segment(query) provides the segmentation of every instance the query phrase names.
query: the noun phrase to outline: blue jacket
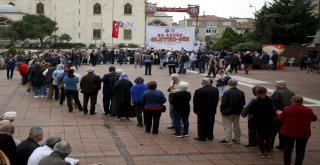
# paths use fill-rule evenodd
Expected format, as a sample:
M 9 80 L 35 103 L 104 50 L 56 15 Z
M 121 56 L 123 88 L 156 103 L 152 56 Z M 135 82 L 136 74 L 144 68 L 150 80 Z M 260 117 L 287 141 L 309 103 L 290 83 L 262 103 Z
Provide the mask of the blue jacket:
M 144 92 L 142 96 L 142 103 L 143 103 L 145 107 L 156 107 L 160 106 L 166 102 L 167 101 L 162 91 L 158 90 L 148 90 Z
M 132 101 L 133 103 L 137 103 L 141 102 L 141 98 L 143 94 L 147 89 L 147 85 L 142 83 L 139 83 L 135 84 L 135 85 L 131 87 L 130 91 L 131 93 Z
M 16 64 L 16 62 L 15 58 L 11 57 L 7 57 L 9 58 L 6 58 L 5 63 L 6 61 L 6 68 L 9 69 L 14 69 Z
M 78 90 L 77 85 L 78 81 L 79 83 L 79 78 L 75 76 L 73 77 L 65 76 L 63 80 L 64 85 L 64 89 L 67 90 L 73 90 L 77 91 Z

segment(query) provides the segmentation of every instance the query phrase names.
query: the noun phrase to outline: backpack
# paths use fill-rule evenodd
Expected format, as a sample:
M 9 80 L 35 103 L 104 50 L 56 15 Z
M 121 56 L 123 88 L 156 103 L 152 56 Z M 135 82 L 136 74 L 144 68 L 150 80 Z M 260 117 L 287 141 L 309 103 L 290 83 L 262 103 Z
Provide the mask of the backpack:
M 175 64 L 176 60 L 174 56 L 172 55 L 171 54 L 168 58 L 168 64 Z

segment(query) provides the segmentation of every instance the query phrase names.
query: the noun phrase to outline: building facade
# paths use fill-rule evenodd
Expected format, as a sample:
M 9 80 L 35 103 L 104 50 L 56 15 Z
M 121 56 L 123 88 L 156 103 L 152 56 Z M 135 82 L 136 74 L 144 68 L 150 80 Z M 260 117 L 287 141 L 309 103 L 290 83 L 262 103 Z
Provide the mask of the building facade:
M 158 15 L 146 18 L 145 11 L 145 2 L 142 0 L 0 0 L 0 20 L 6 20 L 14 21 L 21 20 L 25 14 L 42 14 L 57 22 L 58 29 L 54 34 L 59 36 L 64 33 L 69 34 L 72 38 L 71 42 L 79 42 L 87 44 L 94 44 L 99 45 L 104 42 L 108 46 L 113 46 L 122 43 L 126 44 L 133 43 L 144 47 L 146 23 L 153 24 L 152 21 L 161 22 L 170 26 L 173 18 L 166 16 Z M 112 20 L 120 21 L 125 20 L 133 23 L 135 30 L 124 24 L 123 26 L 119 26 L 119 38 L 112 38 Z M 11 8 L 11 12 L 7 12 L 7 8 Z

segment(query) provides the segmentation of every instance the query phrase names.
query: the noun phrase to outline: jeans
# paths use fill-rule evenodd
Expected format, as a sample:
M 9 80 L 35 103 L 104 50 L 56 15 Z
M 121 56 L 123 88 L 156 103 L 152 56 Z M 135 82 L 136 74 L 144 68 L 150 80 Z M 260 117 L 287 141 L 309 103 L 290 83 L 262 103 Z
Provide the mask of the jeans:
M 33 88 L 35 96 L 39 96 L 41 92 L 41 87 L 35 86 L 34 85 L 34 90 Z
M 110 108 L 111 94 L 103 94 L 103 106 L 105 114 L 110 114 Z
M 225 86 L 223 85 L 224 86 L 219 86 L 218 88 L 219 92 L 219 96 L 222 97 L 224 93 L 224 90 Z
M 173 115 L 175 131 L 177 135 L 180 135 L 181 133 L 181 125 L 180 121 L 182 120 L 184 128 L 183 126 L 183 133 L 184 135 L 188 135 L 189 133 L 188 134 L 189 126 L 189 116 L 190 112 L 185 112 L 173 111 Z
M 179 64 L 179 69 L 178 73 L 181 74 L 186 74 L 186 69 L 183 69 L 186 67 L 184 66 L 188 64 L 182 63 Z
M 176 73 L 175 65 L 168 65 L 169 73 L 170 75 L 174 73 Z
M 291 160 L 292 152 L 295 144 L 296 155 L 295 164 L 296 165 L 302 165 L 305 153 L 306 143 L 307 145 L 308 139 L 309 138 L 298 138 L 286 136 L 283 137 L 285 138 L 284 145 L 284 152 L 283 157 L 284 161 L 284 165 L 289 165 L 291 164 Z
M 151 74 L 151 65 L 153 64 L 149 63 L 145 63 L 145 75 L 149 74 L 150 76 Z
M 159 68 L 162 69 L 163 69 L 163 65 L 165 60 L 164 59 L 160 59 L 160 63 L 159 66 L 160 64 Z
M 14 68 L 7 68 L 7 79 L 14 77 L 13 76 Z
M 205 71 L 205 63 L 204 62 L 200 62 L 199 65 L 199 73 L 204 73 Z
M 59 100 L 59 90 L 58 85 L 52 85 L 54 90 L 54 96 L 55 100 Z
M 136 116 L 138 124 L 142 126 L 143 125 L 143 121 L 144 121 L 142 115 L 143 111 L 143 107 L 142 103 L 134 103 L 134 109 L 136 113 Z
M 65 99 L 65 95 L 64 88 L 61 88 L 60 91 L 61 95 L 60 93 L 60 98 L 59 103 L 62 105 Z

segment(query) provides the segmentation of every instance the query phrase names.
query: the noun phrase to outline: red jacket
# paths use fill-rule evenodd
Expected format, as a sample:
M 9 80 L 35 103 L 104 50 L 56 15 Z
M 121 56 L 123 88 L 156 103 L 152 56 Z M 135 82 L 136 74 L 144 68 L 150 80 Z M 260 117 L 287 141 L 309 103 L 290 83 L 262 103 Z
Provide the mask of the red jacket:
M 312 121 L 316 121 L 317 117 L 310 108 L 306 107 L 301 104 L 294 104 L 284 108 L 283 112 L 278 115 L 278 117 L 283 123 L 281 130 L 282 134 L 287 136 L 299 138 L 309 138 L 311 135 L 311 131 L 310 126 Z
M 26 64 L 22 64 L 18 66 L 18 69 L 21 76 L 27 76 L 28 72 L 28 65 Z

